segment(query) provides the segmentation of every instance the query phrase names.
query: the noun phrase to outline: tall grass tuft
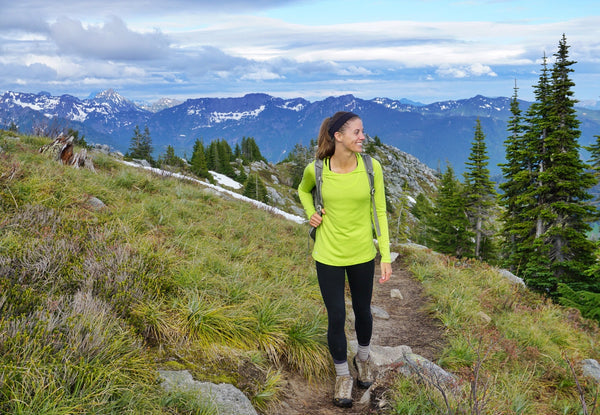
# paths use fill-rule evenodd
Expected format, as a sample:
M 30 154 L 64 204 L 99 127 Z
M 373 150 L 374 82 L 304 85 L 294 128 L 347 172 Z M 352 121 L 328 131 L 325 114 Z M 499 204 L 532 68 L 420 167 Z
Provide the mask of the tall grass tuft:
M 106 155 L 93 153 L 96 173 L 61 165 L 36 151 L 49 139 L 23 136 L 18 140 L 5 140 L 0 132 L 0 287 L 0 412 L 13 414 L 132 413 L 213 414 L 217 409 L 161 390 L 156 381 L 158 369 L 169 364 L 192 370 L 200 379 L 226 380 L 242 387 L 259 408 L 270 408 L 280 397 L 280 372 L 288 363 L 308 377 L 321 376 L 330 369 L 324 335 L 325 322 L 313 265 L 306 257 L 305 228 L 245 203 L 225 199 L 202 190 L 202 186 L 129 167 Z M 247 382 L 238 372 L 240 362 L 246 362 L 250 354 L 260 369 L 263 385 L 245 389 Z M 88 202 L 91 197 L 99 198 L 106 207 L 96 209 Z
M 565 355 L 575 361 L 584 358 L 598 359 L 600 355 L 597 339 L 600 333 L 597 324 L 585 319 L 575 310 L 556 305 L 549 300 L 507 280 L 493 267 L 474 261 L 460 261 L 454 258 L 433 254 L 426 250 L 406 247 L 401 252 L 405 262 L 423 283 L 426 293 L 432 300 L 429 307 L 447 328 L 447 345 L 439 357 L 438 364 L 467 380 L 465 394 L 456 394 L 452 410 L 463 408 L 464 413 L 573 414 L 580 413 L 581 405 L 574 377 L 565 361 Z M 448 407 L 439 406 L 439 397 L 435 391 L 407 385 L 405 381 L 399 381 L 396 386 L 394 406 L 399 409 L 393 413 L 448 413 Z M 425 409 L 407 408 L 400 397 L 402 391 L 408 394 Z M 590 398 L 594 392 L 593 385 L 587 384 L 582 387 L 582 394 Z
M 295 321 L 288 330 L 286 342 L 286 353 L 285 357 L 288 363 L 294 370 L 310 379 L 316 378 L 321 379 L 325 378 L 331 375 L 332 371 L 331 359 L 329 355 L 325 340 L 326 332 L 326 328 L 324 322 L 324 316 L 321 314 L 316 314 L 312 316 L 307 316 L 303 319 Z

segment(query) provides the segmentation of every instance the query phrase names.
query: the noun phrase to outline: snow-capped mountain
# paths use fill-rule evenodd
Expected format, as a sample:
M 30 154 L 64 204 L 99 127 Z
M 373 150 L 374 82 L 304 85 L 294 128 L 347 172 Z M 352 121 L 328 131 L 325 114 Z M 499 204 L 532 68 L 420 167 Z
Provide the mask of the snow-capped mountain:
M 166 98 L 161 98 L 157 101 L 152 103 L 141 102 L 136 104 L 141 108 L 149 111 L 155 113 L 168 108 L 178 105 L 182 103 L 179 99 L 168 98 L 164 97 Z
M 479 95 L 470 99 L 443 101 L 425 105 L 409 101 L 380 98 L 365 100 L 349 95 L 327 98 L 321 101 L 310 102 L 302 98 L 284 99 L 264 94 L 253 94 L 232 98 L 196 98 L 174 105 L 165 101 L 165 108 L 155 112 L 142 108 L 110 89 L 84 100 L 68 95 L 56 97 L 44 92 L 38 94 L 7 92 L 0 96 L 0 126 L 17 125 L 23 133 L 40 123 L 54 123 L 81 131 L 89 142 L 107 144 L 123 152 L 127 151 L 136 125 L 149 128 L 153 145 L 157 154 L 163 153 L 167 145 L 171 145 L 179 155 L 190 157 L 195 140 L 202 140 L 206 145 L 216 139 L 226 139 L 233 148 L 244 137 L 253 137 L 268 160 L 273 162 L 282 161 L 298 142 L 307 146 L 311 139 L 316 139 L 321 122 L 336 111 L 344 110 L 357 112 L 363 120 L 367 134 L 379 137 L 383 142 L 415 156 L 430 167 L 443 169 L 448 161 L 460 173 L 469 154 L 477 118 L 479 118 L 486 138 L 492 175 L 499 172 L 497 164 L 504 161 L 504 141 L 507 136 L 506 123 L 510 116 L 510 99 L 505 97 L 490 98 Z M 591 145 L 600 131 L 600 111 L 578 108 L 578 116 L 581 122 L 581 145 Z M 521 102 L 521 108 L 524 112 L 530 103 Z

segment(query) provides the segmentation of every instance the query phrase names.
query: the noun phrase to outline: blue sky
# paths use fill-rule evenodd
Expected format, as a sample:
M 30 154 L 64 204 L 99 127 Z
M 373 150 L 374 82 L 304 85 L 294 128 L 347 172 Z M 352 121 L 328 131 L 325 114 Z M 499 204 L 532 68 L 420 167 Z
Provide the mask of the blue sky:
M 476 96 L 511 96 L 516 79 L 520 98 L 532 100 L 544 53 L 551 59 L 564 32 L 574 65 L 575 98 L 584 101 L 600 101 L 600 7 L 596 0 L 549 1 L 525 0 L 453 1 L 431 0 L 325 0 L 257 0 L 253 1 L 215 0 L 105 0 L 101 1 L 65 0 L 50 2 L 43 0 L 22 0 L 3 3 L 0 18 L 0 90 L 27 92 L 47 91 L 54 95 L 69 94 L 82 98 L 109 88 L 132 100 L 154 101 L 160 98 L 228 97 L 260 92 L 283 98 L 303 97 L 311 101 L 346 94 L 368 99 L 383 97 L 394 99 L 405 98 L 425 103 Z

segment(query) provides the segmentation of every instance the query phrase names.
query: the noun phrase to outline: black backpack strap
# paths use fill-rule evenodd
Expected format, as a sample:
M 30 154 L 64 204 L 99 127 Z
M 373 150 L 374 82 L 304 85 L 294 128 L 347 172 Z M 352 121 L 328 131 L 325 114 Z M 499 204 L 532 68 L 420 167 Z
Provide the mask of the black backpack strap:
M 315 208 L 319 214 L 321 214 L 321 210 L 323 207 L 322 190 L 323 174 L 322 176 L 323 166 L 323 160 L 318 158 L 315 162 L 315 191 L 313 196 L 313 200 Z
M 323 206 L 322 191 L 322 186 L 323 178 L 322 180 L 323 163 L 323 159 L 316 159 L 314 164 L 315 174 L 315 185 L 312 191 L 313 199 L 313 203 L 316 211 L 320 216 L 322 213 Z M 311 226 L 309 230 L 309 247 L 310 245 L 310 239 L 316 240 L 316 228 Z
M 374 195 L 375 191 L 374 182 L 374 173 L 372 161 L 371 157 L 367 154 L 362 154 L 362 156 L 368 176 L 370 188 L 370 194 L 372 205 L 374 221 L 376 231 L 378 238 L 381 234 L 378 218 L 375 201 Z

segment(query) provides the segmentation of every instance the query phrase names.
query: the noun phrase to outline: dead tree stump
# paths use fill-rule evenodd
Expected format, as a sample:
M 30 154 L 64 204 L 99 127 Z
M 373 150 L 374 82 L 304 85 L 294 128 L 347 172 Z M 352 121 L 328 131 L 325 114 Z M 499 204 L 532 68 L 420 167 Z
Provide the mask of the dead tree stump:
M 74 153 L 74 143 L 73 145 L 74 138 L 73 136 L 67 137 L 61 135 L 51 143 L 41 147 L 39 150 L 40 153 L 44 153 L 49 155 L 56 160 L 61 162 L 66 165 L 71 165 L 77 168 L 84 167 L 94 172 L 96 172 L 91 158 L 87 156 L 87 152 L 84 148 L 78 153 Z

